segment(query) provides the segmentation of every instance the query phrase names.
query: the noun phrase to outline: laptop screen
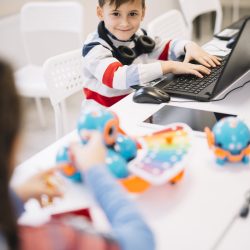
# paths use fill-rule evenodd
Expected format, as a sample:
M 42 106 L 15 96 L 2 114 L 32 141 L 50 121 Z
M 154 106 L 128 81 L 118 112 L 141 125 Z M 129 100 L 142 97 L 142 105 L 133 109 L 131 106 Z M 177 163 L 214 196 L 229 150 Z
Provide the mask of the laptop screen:
M 235 81 L 238 78 L 250 69 L 250 18 L 248 18 L 245 22 L 240 31 L 237 37 L 234 45 L 228 59 L 226 63 L 223 71 L 215 87 L 213 92 L 213 96 L 216 95 L 222 91 Z

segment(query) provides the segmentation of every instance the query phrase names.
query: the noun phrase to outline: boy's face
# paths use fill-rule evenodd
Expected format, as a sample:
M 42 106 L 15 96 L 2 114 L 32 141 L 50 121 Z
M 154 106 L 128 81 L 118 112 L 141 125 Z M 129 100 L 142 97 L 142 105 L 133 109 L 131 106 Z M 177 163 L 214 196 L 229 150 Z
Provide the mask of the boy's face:
M 97 15 L 101 21 L 104 21 L 106 28 L 117 38 L 124 41 L 129 40 L 138 29 L 142 20 L 144 19 L 145 10 L 142 6 L 141 0 L 135 0 L 132 2 L 130 1 L 120 5 L 118 9 L 116 9 L 115 5 L 109 5 L 108 0 L 102 8 L 99 5 L 97 8 Z

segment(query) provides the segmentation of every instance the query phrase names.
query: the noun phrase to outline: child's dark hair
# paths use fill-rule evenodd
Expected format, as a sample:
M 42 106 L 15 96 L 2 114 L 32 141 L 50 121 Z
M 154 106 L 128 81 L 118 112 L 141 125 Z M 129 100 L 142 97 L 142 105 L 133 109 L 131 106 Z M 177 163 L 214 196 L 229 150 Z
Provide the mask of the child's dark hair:
M 11 170 L 14 166 L 11 166 L 13 163 L 12 157 L 14 145 L 16 139 L 19 131 L 21 120 L 21 110 L 19 98 L 16 90 L 12 68 L 4 61 L 0 60 L 0 136 L 0 205 L 0 228 L 1 232 L 5 238 L 8 245 L 8 249 L 14 250 L 18 248 L 18 236 L 17 231 L 16 218 L 15 214 L 13 210 L 9 192 L 9 182 Z
M 123 4 L 129 2 L 133 2 L 136 0 L 98 0 L 99 6 L 102 7 L 108 2 L 110 6 L 111 5 L 115 4 L 116 8 L 116 9 L 120 7 Z M 144 9 L 145 7 L 145 0 L 141 0 L 142 6 Z

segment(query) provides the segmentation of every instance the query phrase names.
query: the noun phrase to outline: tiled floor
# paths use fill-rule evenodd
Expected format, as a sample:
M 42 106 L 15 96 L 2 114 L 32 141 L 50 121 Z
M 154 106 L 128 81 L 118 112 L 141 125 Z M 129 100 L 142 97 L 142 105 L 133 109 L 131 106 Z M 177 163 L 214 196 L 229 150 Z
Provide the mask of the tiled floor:
M 46 99 L 43 101 L 46 114 L 47 124 L 46 128 L 42 128 L 37 118 L 37 112 L 36 112 L 34 100 L 30 99 L 24 99 L 24 105 L 25 115 L 23 133 L 23 143 L 19 157 L 18 162 L 22 162 L 52 143 L 55 139 L 55 132 L 54 113 L 52 108 L 48 99 Z M 68 127 L 68 131 L 72 131 L 76 125 L 76 121 L 80 111 L 81 103 L 83 98 L 81 93 L 79 93 L 70 98 L 67 103 L 68 111 L 68 121 L 69 125 Z M 211 17 L 210 15 L 206 15 L 202 20 L 201 31 L 201 39 L 195 41 L 200 44 L 204 43 L 212 38 Z M 231 16 L 229 12 L 225 13 L 222 27 L 226 27 L 231 21 Z M 240 16 L 249 15 L 250 11 L 249 9 L 242 9 L 240 15 Z

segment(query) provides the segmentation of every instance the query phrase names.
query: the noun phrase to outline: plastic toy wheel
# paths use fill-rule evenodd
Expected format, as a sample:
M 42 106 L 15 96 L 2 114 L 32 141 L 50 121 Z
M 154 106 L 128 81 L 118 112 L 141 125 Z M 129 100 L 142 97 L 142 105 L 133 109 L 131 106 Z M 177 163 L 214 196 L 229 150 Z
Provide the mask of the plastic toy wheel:
M 132 176 L 134 175 L 130 176 L 121 180 L 120 181 L 120 182 L 127 190 L 128 191 L 132 193 L 139 193 L 143 192 L 150 187 L 150 183 L 136 176 Z

